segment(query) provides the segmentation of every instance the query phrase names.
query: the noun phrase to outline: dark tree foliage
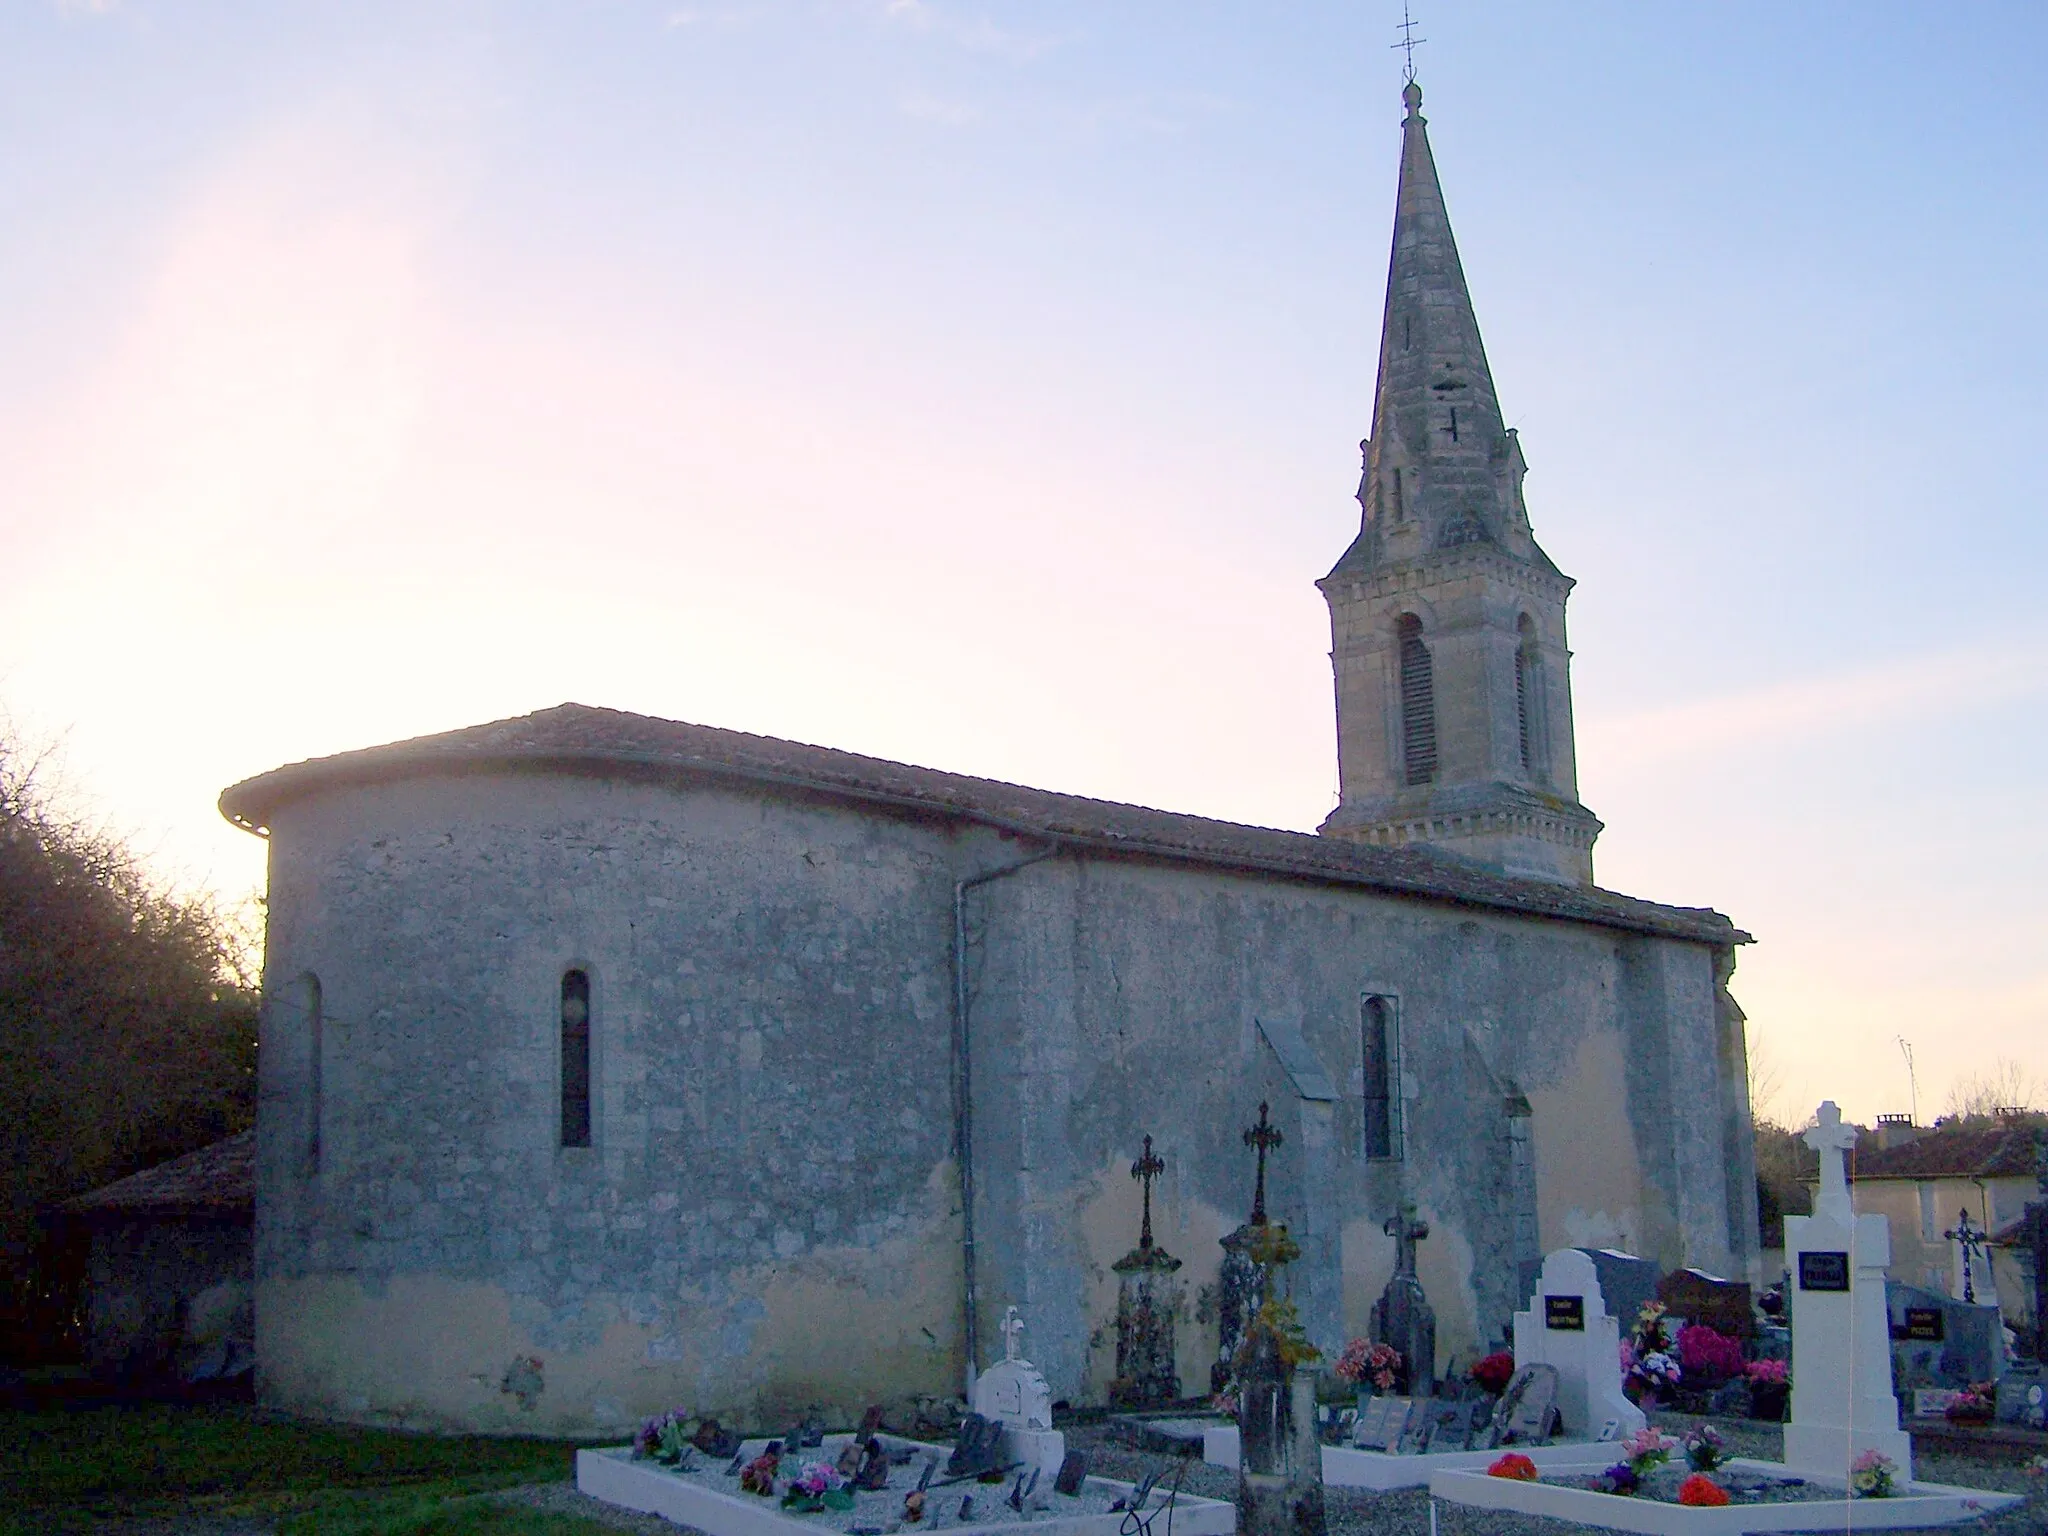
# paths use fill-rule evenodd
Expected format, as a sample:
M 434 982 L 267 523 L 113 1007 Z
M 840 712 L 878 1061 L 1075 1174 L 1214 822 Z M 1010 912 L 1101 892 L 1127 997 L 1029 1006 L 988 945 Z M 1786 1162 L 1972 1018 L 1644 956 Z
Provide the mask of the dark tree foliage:
M 213 900 L 171 891 L 148 875 L 123 842 L 61 813 L 36 784 L 37 762 L 0 736 L 0 1275 L 7 1283 L 0 1305 L 17 1311 L 38 1238 L 37 1210 L 244 1128 L 253 1121 L 257 998 L 240 973 L 231 929 Z
M 1800 1139 L 1801 1131 L 1762 1119 L 1754 1125 L 1761 1243 L 1766 1249 L 1784 1246 L 1783 1216 L 1811 1214 L 1811 1201 L 1806 1181 L 1818 1177 L 1818 1155 Z

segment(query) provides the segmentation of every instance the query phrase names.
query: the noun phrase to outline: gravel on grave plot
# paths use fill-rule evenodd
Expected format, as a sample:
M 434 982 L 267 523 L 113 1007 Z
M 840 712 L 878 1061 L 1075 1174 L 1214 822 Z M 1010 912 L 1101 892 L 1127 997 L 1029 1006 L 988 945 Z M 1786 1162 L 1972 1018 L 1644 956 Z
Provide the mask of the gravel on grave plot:
M 1942 1454 L 1916 1456 L 1916 1473 L 1921 1480 L 2031 1495 L 2025 1502 L 1998 1514 L 1953 1526 L 1930 1528 L 1976 1536 L 2039 1536 L 2048 1529 L 2048 1489 L 2040 1478 L 2028 1478 L 2018 1464 L 1994 1464 Z M 1354 1489 L 1325 1488 L 1325 1506 L 1331 1536 L 1424 1536 L 1429 1530 L 1429 1493 L 1422 1489 L 1377 1493 Z M 688 1529 L 656 1517 L 634 1514 L 580 1495 L 569 1483 L 523 1488 L 499 1495 L 537 1508 L 575 1514 L 642 1536 L 674 1536 Z M 1438 1536 L 1581 1536 L 1590 1528 L 1577 1523 L 1438 1503 Z M 1111 1438 L 1104 1424 L 1065 1425 L 1069 1448 L 1090 1450 L 1095 1474 L 1129 1482 L 1172 1463 L 1172 1458 L 1131 1449 Z M 1696 1424 L 1710 1422 L 1723 1435 L 1729 1454 L 1775 1460 L 1782 1455 L 1782 1430 L 1777 1426 L 1746 1421 L 1712 1420 L 1659 1412 L 1652 1419 L 1663 1432 L 1679 1437 Z M 1228 1500 L 1235 1499 L 1236 1474 L 1195 1460 L 1188 1466 L 1182 1486 L 1193 1495 Z

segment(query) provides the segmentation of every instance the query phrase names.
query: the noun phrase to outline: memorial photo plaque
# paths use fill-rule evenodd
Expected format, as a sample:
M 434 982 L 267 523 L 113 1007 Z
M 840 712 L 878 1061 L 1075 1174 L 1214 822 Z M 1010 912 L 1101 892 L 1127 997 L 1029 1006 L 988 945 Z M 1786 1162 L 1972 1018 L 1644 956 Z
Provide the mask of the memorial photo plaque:
M 1585 1299 L 1580 1295 L 1546 1295 L 1544 1299 L 1545 1309 L 1544 1322 L 1548 1330 L 1585 1332 Z
M 1849 1254 L 1841 1251 L 1813 1251 L 1800 1253 L 1799 1258 L 1798 1288 L 1803 1291 L 1820 1292 L 1847 1292 L 1850 1288 Z

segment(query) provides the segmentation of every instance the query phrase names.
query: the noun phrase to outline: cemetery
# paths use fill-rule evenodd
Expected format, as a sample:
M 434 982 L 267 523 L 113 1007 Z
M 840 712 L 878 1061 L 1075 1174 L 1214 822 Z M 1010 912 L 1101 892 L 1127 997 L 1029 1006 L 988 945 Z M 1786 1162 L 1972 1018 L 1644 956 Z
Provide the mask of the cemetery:
M 1292 1294 L 1300 1246 L 1266 1210 L 1266 1158 L 1283 1140 L 1264 1106 L 1241 1140 L 1253 1156 L 1252 1217 L 1227 1235 L 1210 1399 L 1183 1398 L 1173 1362 L 1174 1274 L 1182 1265 L 1154 1240 L 1151 1186 L 1164 1166 L 1148 1135 L 1130 1173 L 1142 1188 L 1138 1244 L 1115 1266 L 1117 1370 L 1111 1406 L 1143 1445 L 1174 1451 L 1136 1482 L 1102 1476 L 1054 1424 L 1051 1388 L 1020 1347 L 1025 1320 L 1013 1305 L 1003 1315 L 1004 1357 L 981 1373 L 951 1445 L 884 1431 L 879 1407 L 852 1433 L 827 1434 L 813 1422 L 744 1438 L 679 1412 L 649 1422 L 634 1446 L 579 1452 L 576 1484 L 590 1496 L 721 1536 L 769 1536 L 807 1525 L 855 1536 L 890 1536 L 919 1527 L 975 1532 L 1019 1525 L 1074 1536 L 1130 1536 L 1164 1515 L 1192 1536 L 1324 1536 L 1327 1488 L 1376 1495 L 1424 1488 L 1432 1506 L 1549 1517 L 1610 1530 L 1711 1535 L 1780 1530 L 1921 1528 L 1969 1521 L 2020 1504 L 2023 1495 L 1919 1479 L 1901 1395 L 1938 1393 L 1945 1418 L 1963 1392 L 1915 1383 L 1987 1373 L 1982 1413 L 2022 1421 L 2044 1396 L 2034 1365 L 2008 1366 L 1976 1303 L 1887 1283 L 1887 1218 L 1853 1212 L 1843 1167 L 1853 1133 L 1829 1102 L 1806 1137 L 1822 1161 L 1815 1213 L 1788 1218 L 1783 1322 L 1760 1321 L 1750 1286 L 1689 1268 L 1666 1274 L 1619 1250 L 1557 1249 L 1534 1272 L 1503 1348 L 1439 1378 L 1434 1313 L 1418 1275 L 1417 1253 L 1430 1225 L 1405 1198 L 1384 1222 L 1397 1258 L 1364 1336 L 1329 1360 L 1306 1336 Z M 1672 1437 L 1649 1419 L 1682 1397 L 1697 1412 L 1784 1418 L 1782 1460 L 1736 1454 L 1709 1422 Z M 1196 1462 L 1236 1476 L 1234 1501 L 1199 1495 L 1181 1486 Z

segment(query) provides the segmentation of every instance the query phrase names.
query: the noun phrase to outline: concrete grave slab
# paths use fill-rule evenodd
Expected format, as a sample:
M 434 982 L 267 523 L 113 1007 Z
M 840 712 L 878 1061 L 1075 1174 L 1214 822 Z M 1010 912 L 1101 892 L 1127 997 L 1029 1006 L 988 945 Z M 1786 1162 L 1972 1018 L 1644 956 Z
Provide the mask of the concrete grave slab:
M 1508 1449 L 1529 1456 L 1539 1468 L 1575 1465 L 1600 1451 L 1586 1444 L 1557 1445 L 1406 1455 L 1336 1446 L 1322 1446 L 1323 1480 L 1326 1486 L 1361 1488 L 1376 1492 L 1427 1486 L 1435 1470 L 1474 1469 L 1482 1471 Z M 1203 1456 L 1206 1463 L 1231 1470 L 1237 1469 L 1239 1456 L 1238 1431 L 1234 1425 L 1211 1425 L 1204 1430 Z M 1612 1463 L 1619 1451 L 1610 1451 L 1600 1465 Z
M 1657 1536 L 1747 1536 L 1751 1533 L 1819 1530 L 1848 1532 L 1905 1529 L 1954 1524 L 2018 1504 L 2022 1496 L 1914 1482 L 1889 1498 L 1849 1498 L 1846 1482 L 1806 1473 L 1807 1480 L 1841 1496 L 1777 1503 L 1740 1500 L 1718 1508 L 1688 1507 L 1646 1498 L 1599 1493 L 1550 1483 L 1489 1476 L 1483 1468 L 1440 1470 L 1428 1479 L 1432 1497 L 1471 1507 L 1544 1516 L 1594 1527 Z M 1540 1452 L 1528 1452 L 1543 1477 L 1596 1477 L 1614 1458 L 1586 1459 L 1582 1447 L 1577 1462 L 1543 1459 Z M 1789 1469 L 1780 1464 L 1738 1458 L 1727 1463 L 1728 1471 L 1783 1478 Z
M 880 1529 L 898 1520 L 905 1493 L 915 1486 L 915 1476 L 897 1475 L 888 1489 L 857 1495 L 853 1510 L 798 1514 L 783 1509 L 778 1499 L 743 1493 L 721 1463 L 704 1462 L 680 1471 L 634 1458 L 628 1446 L 578 1450 L 576 1461 L 577 1490 L 608 1504 L 661 1517 L 715 1536 L 843 1536 L 855 1527 Z M 1131 1516 L 1109 1506 L 1132 1493 L 1133 1484 L 1089 1476 L 1074 1497 L 1039 1489 L 1049 1508 L 1018 1514 L 1004 1501 L 1005 1487 L 968 1482 L 933 1491 L 934 1509 L 971 1493 L 976 1513 L 969 1523 L 929 1518 L 924 1526 L 955 1536 L 1118 1536 Z M 1188 1536 L 1232 1536 L 1237 1521 L 1233 1504 L 1180 1493 L 1172 1495 L 1173 1526 Z M 814 1459 L 830 1462 L 853 1437 L 829 1435 Z M 1163 1511 L 1168 1494 L 1157 1488 L 1147 1502 L 1148 1511 Z M 918 1447 L 944 1459 L 946 1447 Z M 742 1453 L 757 1453 L 766 1442 L 754 1441 Z

